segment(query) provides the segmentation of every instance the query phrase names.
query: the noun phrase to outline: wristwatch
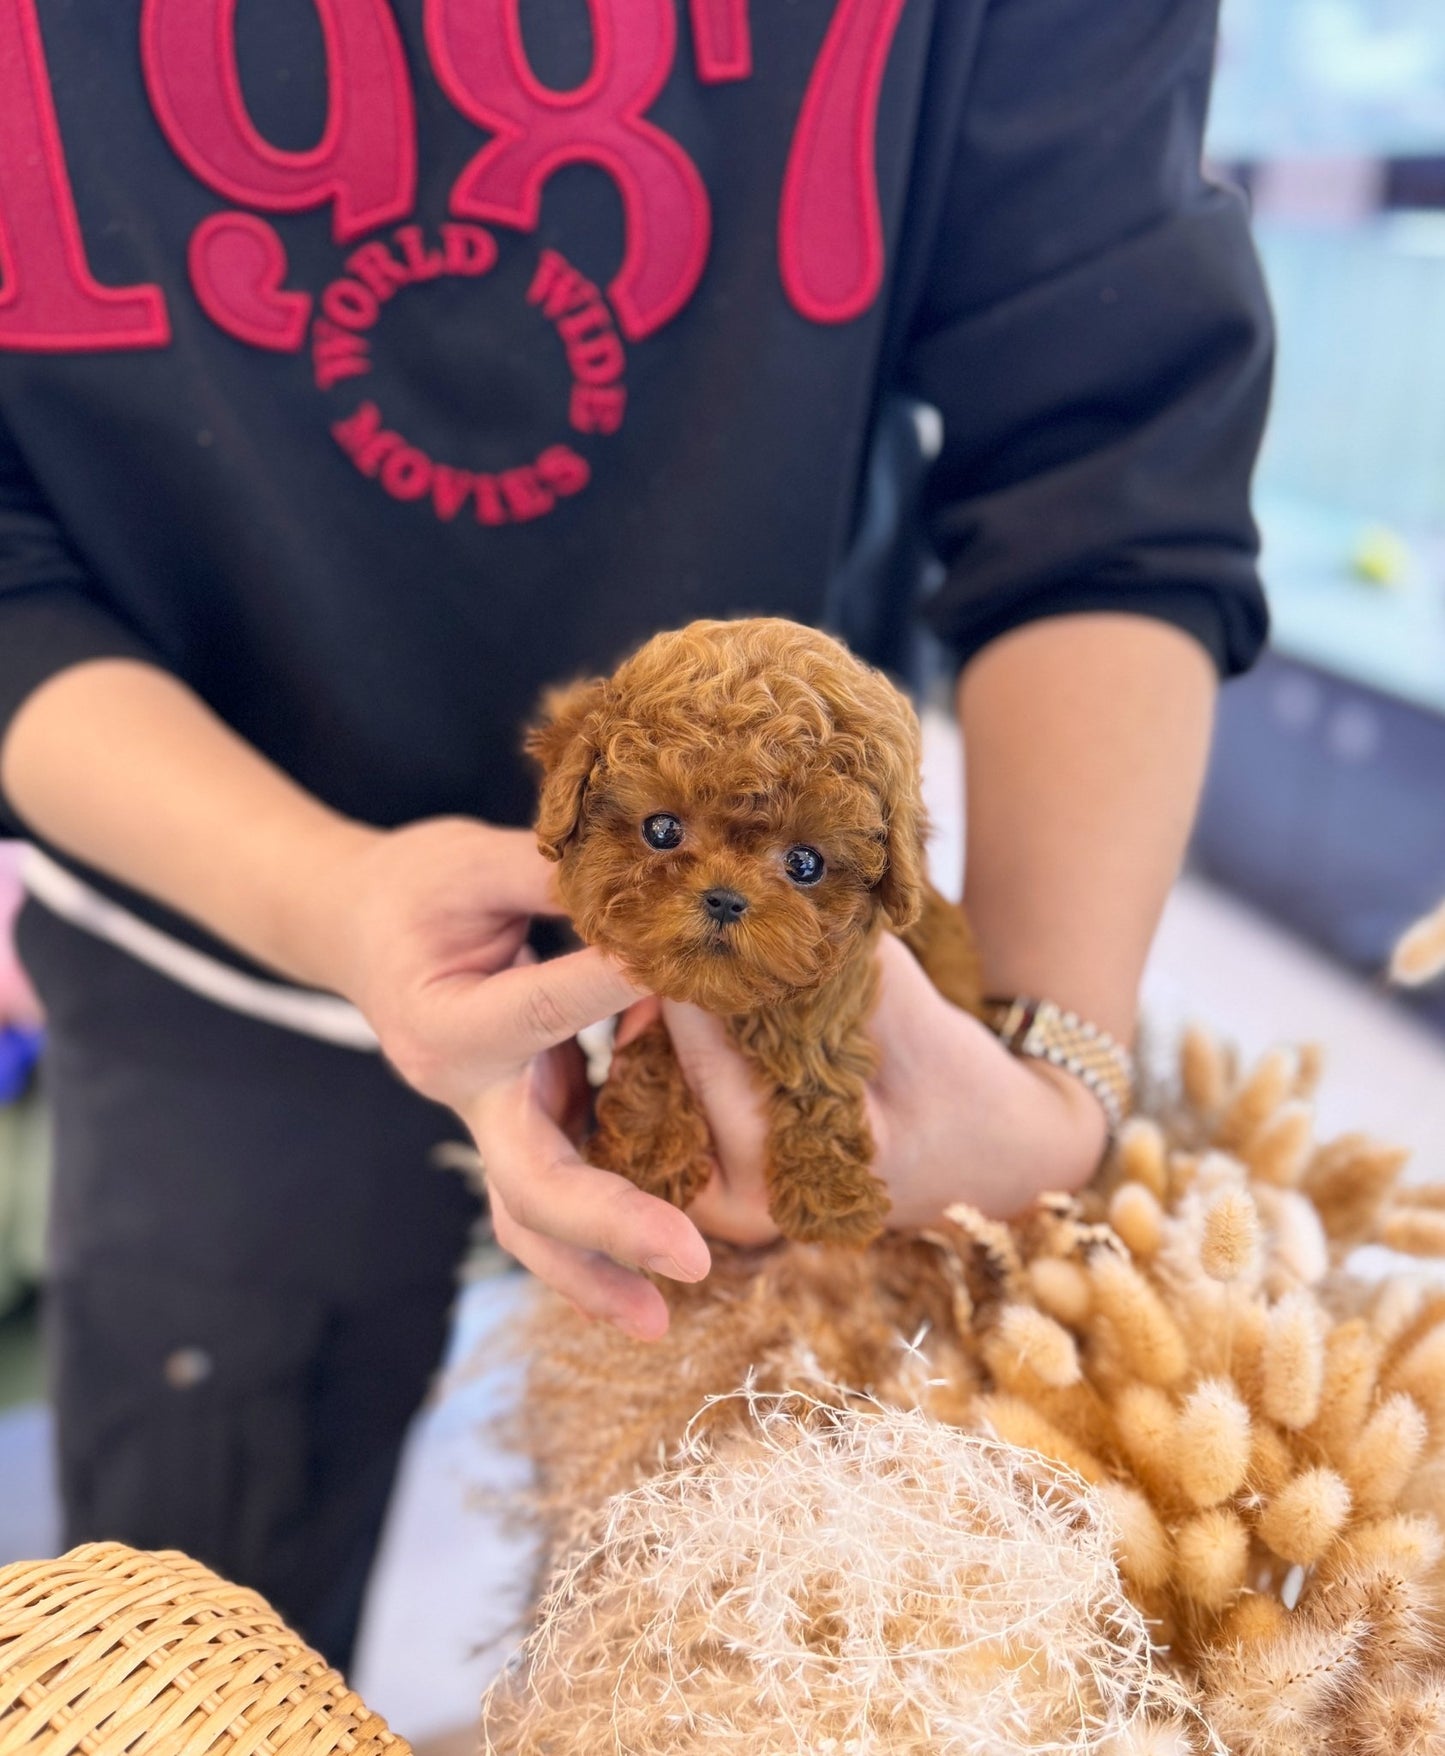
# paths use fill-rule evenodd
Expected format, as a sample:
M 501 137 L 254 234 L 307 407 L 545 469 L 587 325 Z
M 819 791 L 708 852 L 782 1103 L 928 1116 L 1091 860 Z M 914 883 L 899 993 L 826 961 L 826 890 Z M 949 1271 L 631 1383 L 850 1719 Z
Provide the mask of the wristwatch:
M 1047 1000 L 1028 997 L 994 998 L 983 1001 L 983 1019 L 1009 1051 L 1020 1057 L 1044 1060 L 1077 1078 L 1093 1093 L 1106 1113 L 1111 1136 L 1116 1135 L 1131 1108 L 1134 1088 L 1134 1063 L 1130 1053 L 1104 1030 Z

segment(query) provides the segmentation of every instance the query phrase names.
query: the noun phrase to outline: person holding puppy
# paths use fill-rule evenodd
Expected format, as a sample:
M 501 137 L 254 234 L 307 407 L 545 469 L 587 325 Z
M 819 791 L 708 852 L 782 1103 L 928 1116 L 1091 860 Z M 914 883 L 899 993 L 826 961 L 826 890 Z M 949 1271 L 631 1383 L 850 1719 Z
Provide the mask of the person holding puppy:
M 669 1005 L 666 1024 L 716 1143 L 717 1172 L 687 1214 L 586 1163 L 576 1146 L 579 1028 L 649 1000 L 597 950 L 532 962 L 530 924 L 561 909 L 528 824 L 535 788 L 518 743 L 542 685 L 605 668 L 660 627 L 754 611 L 837 627 L 868 657 L 895 661 L 915 607 L 955 661 L 968 764 L 967 898 L 990 993 L 1041 997 L 1127 1044 L 1142 964 L 1195 814 L 1217 680 L 1250 664 L 1266 630 L 1247 489 L 1269 390 L 1270 322 L 1239 199 L 1199 168 L 1214 7 L 1122 0 L 1106 21 L 1068 1 L 902 0 L 765 9 L 740 0 L 556 0 L 256 0 L 80 1 L 60 20 L 21 0 L 0 17 L 0 782 L 8 826 L 40 844 L 20 942 L 47 1009 L 58 1149 L 50 1310 L 68 1535 L 183 1548 L 262 1591 L 343 1666 L 403 1432 L 437 1359 L 471 1204 L 428 1160 L 463 1129 L 483 1154 L 498 1240 L 586 1311 L 647 1339 L 667 1321 L 653 1277 L 705 1276 L 709 1238 L 770 1238 L 752 1093 L 712 1018 Z M 1014 1055 L 883 942 L 869 1117 L 898 1225 L 964 1198 L 1000 1214 L 1090 1175 L 1108 1131 L 1096 1093 L 1069 1072 Z M 921 605 L 878 522 L 910 483 L 944 577 Z

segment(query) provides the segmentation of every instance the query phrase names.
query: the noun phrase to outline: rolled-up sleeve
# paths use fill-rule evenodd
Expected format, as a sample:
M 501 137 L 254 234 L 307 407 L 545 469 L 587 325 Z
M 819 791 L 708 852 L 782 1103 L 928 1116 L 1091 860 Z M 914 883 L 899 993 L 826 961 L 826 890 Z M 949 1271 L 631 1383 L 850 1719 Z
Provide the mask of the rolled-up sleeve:
M 156 662 L 145 642 L 108 605 L 81 563 L 70 549 L 6 429 L 0 423 L 0 742 L 25 699 L 50 677 L 77 664 L 102 657 L 126 657 Z M 22 828 L 0 796 L 0 828 L 11 830 Z
M 1274 332 L 1241 196 L 1205 176 L 1200 155 L 1216 34 L 1215 5 L 1198 0 L 996 0 L 988 15 L 927 274 L 904 354 L 905 386 L 943 414 L 943 448 L 929 480 L 926 508 L 931 539 L 946 568 L 943 582 L 924 607 L 927 621 L 961 662 L 1007 630 L 1039 617 L 1082 610 L 1130 611 L 1171 621 L 1201 640 L 1225 676 L 1249 667 L 1268 633 L 1249 489 L 1269 399 Z

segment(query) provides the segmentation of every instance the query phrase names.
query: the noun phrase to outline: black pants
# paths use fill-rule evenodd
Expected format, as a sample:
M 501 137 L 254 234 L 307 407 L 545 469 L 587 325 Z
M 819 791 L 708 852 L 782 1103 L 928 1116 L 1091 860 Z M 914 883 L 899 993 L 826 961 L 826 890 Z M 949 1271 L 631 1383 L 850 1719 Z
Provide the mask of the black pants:
M 340 1669 L 349 1665 L 363 1593 L 405 1432 L 440 1358 L 459 1259 L 478 1207 L 457 1176 L 432 1162 L 438 1144 L 461 1137 L 455 1119 L 406 1090 L 378 1057 L 313 1041 L 217 1008 L 30 904 L 21 915 L 19 946 L 46 1008 L 50 1034 L 44 1063 L 55 1120 L 55 1177 L 47 1303 L 66 1543 L 116 1539 L 143 1548 L 179 1548 L 262 1594 Z

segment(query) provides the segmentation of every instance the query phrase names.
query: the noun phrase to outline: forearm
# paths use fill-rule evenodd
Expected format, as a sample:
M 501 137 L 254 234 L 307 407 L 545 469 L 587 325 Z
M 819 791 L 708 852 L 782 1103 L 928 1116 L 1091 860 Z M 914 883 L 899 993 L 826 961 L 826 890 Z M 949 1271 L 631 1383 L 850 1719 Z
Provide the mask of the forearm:
M 192 691 L 158 668 L 123 660 L 102 660 L 64 670 L 32 694 L 11 723 L 0 750 L 0 787 L 26 824 L 55 846 L 197 921 L 219 937 L 294 980 L 331 988 L 338 957 L 324 907 L 328 870 L 375 834 L 320 804 L 232 731 Z
M 1036 994 L 1073 1009 L 1126 1041 L 1133 1037 L 1139 980 L 1168 892 L 1179 870 L 1196 812 L 1208 751 L 1217 683 L 1213 665 L 1197 641 L 1167 624 L 1142 617 L 1103 614 L 1049 619 L 1027 625 L 988 646 L 965 671 L 957 693 L 967 771 L 967 865 L 965 901 L 979 943 L 987 989 L 998 994 Z

